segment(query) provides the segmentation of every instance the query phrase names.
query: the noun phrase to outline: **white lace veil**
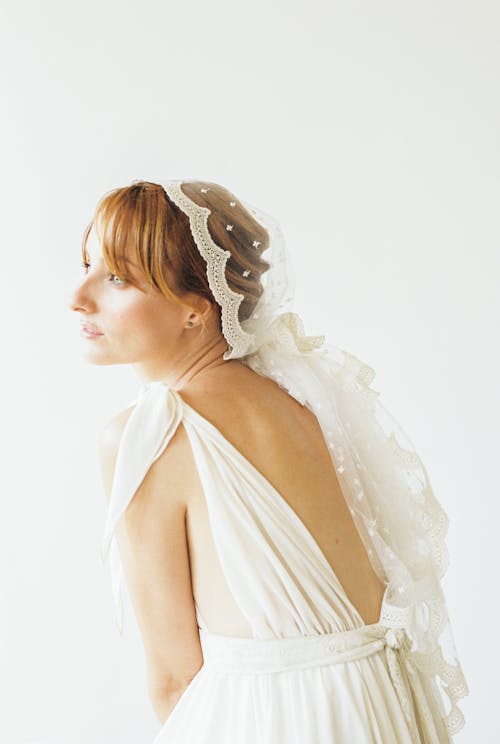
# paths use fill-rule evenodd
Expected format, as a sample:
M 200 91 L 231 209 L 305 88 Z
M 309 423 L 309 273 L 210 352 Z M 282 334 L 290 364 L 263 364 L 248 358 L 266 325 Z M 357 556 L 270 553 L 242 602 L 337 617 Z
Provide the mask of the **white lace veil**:
M 427 472 L 410 439 L 380 401 L 379 392 L 371 386 L 375 374 L 372 368 L 345 350 L 325 342 L 325 336 L 305 336 L 301 319 L 291 308 L 294 294 L 294 279 L 291 262 L 279 224 L 268 214 L 244 201 L 238 201 L 268 231 L 270 242 L 262 257 L 271 267 L 260 277 L 264 290 L 250 317 L 240 322 L 237 311 L 244 296 L 229 288 L 224 267 L 231 253 L 214 243 L 208 225 L 209 208 L 199 206 L 183 192 L 181 180 L 160 182 L 168 196 L 189 218 L 192 235 L 201 254 L 206 261 L 209 286 L 221 310 L 222 329 L 229 346 L 224 359 L 239 359 L 258 373 L 272 378 L 291 395 L 314 412 L 320 424 L 333 461 L 341 488 L 374 569 L 387 586 L 381 620 L 387 626 L 405 628 L 412 643 L 411 654 L 413 662 L 425 676 L 438 704 L 450 734 L 456 733 L 465 722 L 456 702 L 468 692 L 454 643 L 444 595 L 440 583 L 448 564 L 445 537 L 448 525 L 447 515 L 434 496 Z

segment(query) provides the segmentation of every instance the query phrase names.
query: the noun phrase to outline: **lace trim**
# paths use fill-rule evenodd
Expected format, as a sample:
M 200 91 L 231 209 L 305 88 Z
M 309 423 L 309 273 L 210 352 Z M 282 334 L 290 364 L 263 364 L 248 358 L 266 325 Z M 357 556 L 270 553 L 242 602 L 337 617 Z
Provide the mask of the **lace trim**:
M 241 327 L 238 316 L 239 307 L 244 298 L 242 294 L 234 292 L 228 285 L 225 272 L 227 262 L 232 253 L 228 250 L 224 250 L 213 241 L 208 228 L 208 216 L 212 213 L 209 208 L 199 206 L 183 193 L 181 186 L 182 181 L 163 184 L 163 188 L 172 200 L 189 218 L 191 232 L 200 253 L 207 263 L 207 278 L 211 291 L 221 308 L 221 317 L 223 334 L 230 347 L 223 355 L 224 360 L 234 355 L 241 356 L 248 349 L 254 338 L 253 334 L 246 333 Z
M 433 593 L 430 587 L 431 582 L 415 580 L 415 588 L 418 593 L 419 583 L 428 613 L 428 624 L 427 637 L 435 640 L 435 646 L 427 653 L 412 649 L 409 653 L 415 664 L 426 676 L 439 678 L 444 692 L 450 700 L 450 711 L 442 716 L 448 733 L 453 736 L 464 727 L 465 719 L 457 705 L 458 701 L 470 693 L 458 658 L 454 665 L 445 659 L 439 639 L 444 629 L 451 629 L 444 599 L 440 588 L 432 599 L 428 595 Z M 416 522 L 425 538 L 437 580 L 443 577 L 449 565 L 449 556 L 445 541 L 449 523 L 448 516 L 433 494 L 427 472 L 409 437 L 405 434 L 408 447 L 403 447 L 396 439 L 395 432 L 384 433 L 386 445 L 397 457 L 407 473 L 416 473 L 425 476 L 412 496 L 418 507 L 415 513 Z M 374 380 L 375 372 L 373 368 L 341 348 L 344 357 L 337 375 L 345 389 L 356 390 L 370 405 L 371 412 L 375 415 L 375 405 L 396 423 L 385 407 L 378 399 L 378 392 L 369 387 Z M 383 607 L 381 621 L 390 626 L 411 628 L 409 608 L 401 608 L 388 604 Z M 401 427 L 397 424 L 398 432 L 403 433 Z
M 321 337 L 304 337 L 301 319 L 293 313 L 285 313 L 275 319 L 257 352 L 243 360 L 254 370 L 272 378 L 300 402 L 311 406 L 321 424 L 343 489 L 375 570 L 389 583 L 381 619 L 388 627 L 405 628 L 413 644 L 410 656 L 423 673 L 429 676 L 429 693 L 434 695 L 446 730 L 452 735 L 461 729 L 465 719 L 455 703 L 469 692 L 459 661 L 450 664 L 443 656 L 443 632 L 448 630 L 451 655 L 456 658 L 445 600 L 439 581 L 448 567 L 448 552 L 444 541 L 448 526 L 448 517 L 433 493 L 427 472 L 412 442 L 398 423 L 379 400 L 379 392 L 370 386 L 375 376 L 374 369 L 343 349 L 320 342 Z M 436 674 L 451 705 L 449 712 L 445 712 Z

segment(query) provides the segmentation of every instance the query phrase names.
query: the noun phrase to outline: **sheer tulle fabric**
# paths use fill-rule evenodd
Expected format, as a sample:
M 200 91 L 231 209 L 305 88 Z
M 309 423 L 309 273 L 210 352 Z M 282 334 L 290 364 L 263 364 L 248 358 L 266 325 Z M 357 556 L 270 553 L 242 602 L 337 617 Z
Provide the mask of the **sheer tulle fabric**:
M 379 399 L 379 392 L 371 387 L 375 374 L 373 369 L 353 355 L 317 337 L 304 337 L 302 322 L 297 314 L 289 312 L 279 316 L 269 329 L 267 339 L 262 342 L 258 352 L 243 360 L 252 369 L 271 378 L 315 413 L 322 428 L 343 493 L 374 568 L 381 579 L 387 583 L 387 600 L 394 609 L 382 619 L 388 626 L 405 627 L 412 642 L 412 660 L 425 675 L 437 678 L 448 701 L 446 724 L 450 733 L 455 734 L 464 725 L 463 715 L 455 703 L 469 692 L 458 657 L 440 581 L 449 563 L 445 539 L 448 523 L 447 515 L 435 497 L 427 472 L 409 437 Z

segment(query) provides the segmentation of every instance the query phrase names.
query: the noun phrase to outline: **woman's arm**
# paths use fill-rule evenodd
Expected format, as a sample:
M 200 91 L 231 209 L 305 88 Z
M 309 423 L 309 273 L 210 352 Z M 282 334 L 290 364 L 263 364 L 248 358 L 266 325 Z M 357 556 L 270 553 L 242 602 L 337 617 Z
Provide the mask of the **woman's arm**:
M 151 466 L 117 526 L 116 536 L 126 581 L 141 633 L 146 656 L 149 695 L 158 717 L 166 718 L 180 696 L 202 665 L 203 659 L 193 596 L 186 529 L 187 495 L 192 484 L 193 474 L 189 466 L 190 446 L 184 427 L 179 426 L 163 453 Z M 105 491 L 109 500 L 120 439 L 131 408 L 127 415 L 119 414 L 105 427 L 99 443 L 99 454 Z
M 152 706 L 161 724 L 164 724 L 167 719 L 180 698 L 191 681 L 192 677 L 186 681 L 183 687 L 177 686 L 170 691 L 166 690 L 162 692 L 158 692 L 154 695 L 150 694 Z

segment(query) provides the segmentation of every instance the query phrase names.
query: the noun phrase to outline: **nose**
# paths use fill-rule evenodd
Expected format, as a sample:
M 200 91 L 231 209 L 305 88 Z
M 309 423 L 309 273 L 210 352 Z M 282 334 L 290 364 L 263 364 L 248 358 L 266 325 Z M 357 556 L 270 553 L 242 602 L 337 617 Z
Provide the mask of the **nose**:
M 85 293 L 83 286 L 83 282 L 69 295 L 66 305 L 68 309 L 79 312 L 86 312 L 91 301 L 88 293 Z
M 67 303 L 67 307 L 71 310 L 78 312 L 84 312 L 84 310 L 82 306 L 77 304 L 72 300 L 71 301 Z
M 66 304 L 67 308 L 74 311 L 82 311 L 83 307 L 80 300 L 78 298 L 78 292 L 74 291 L 70 296 Z
M 97 295 L 98 291 L 95 286 L 96 281 L 91 272 L 87 272 L 76 281 L 78 282 L 69 296 L 66 305 L 70 310 L 81 312 L 95 311 L 95 306 L 97 302 Z

